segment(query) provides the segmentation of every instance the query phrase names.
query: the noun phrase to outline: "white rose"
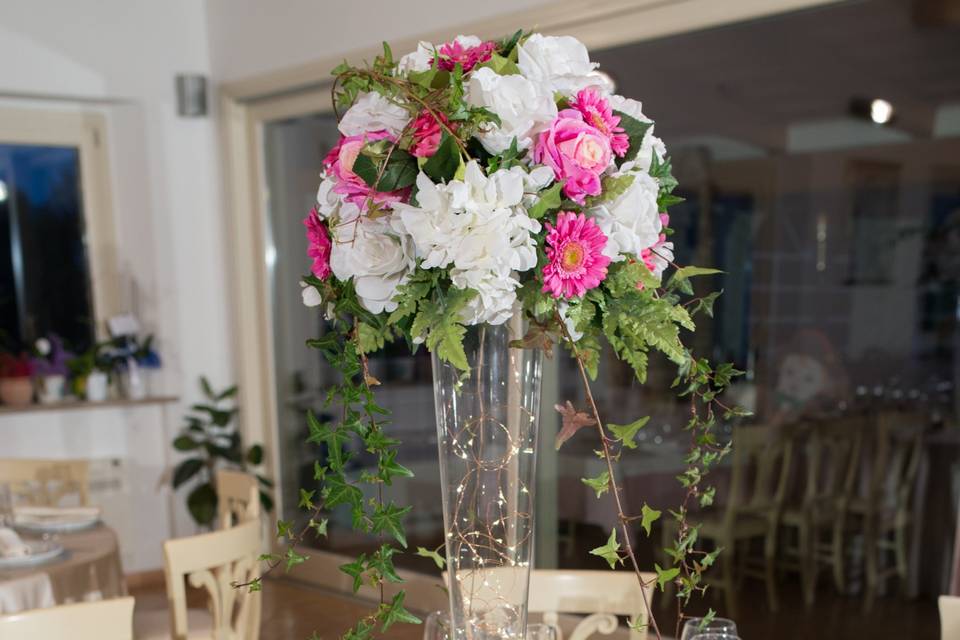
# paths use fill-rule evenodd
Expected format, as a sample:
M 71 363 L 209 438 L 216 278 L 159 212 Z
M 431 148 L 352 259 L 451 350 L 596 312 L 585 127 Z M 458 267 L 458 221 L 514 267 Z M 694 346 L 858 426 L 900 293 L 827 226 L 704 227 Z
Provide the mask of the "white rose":
M 344 136 L 360 135 L 371 132 L 385 130 L 395 136 L 399 135 L 411 118 L 407 110 L 374 91 L 361 95 L 343 116 L 338 125 L 340 131 Z
M 500 127 L 492 126 L 477 136 L 485 148 L 492 154 L 498 154 L 509 148 L 515 136 L 520 150 L 532 146 L 533 137 L 548 126 L 557 117 L 557 110 L 552 93 L 517 74 L 503 76 L 496 74 L 491 68 L 483 67 L 470 74 L 466 97 L 470 104 L 488 108 L 501 119 Z
M 374 219 L 364 216 L 349 222 L 340 222 L 333 227 L 333 240 L 330 263 L 333 274 L 342 281 L 353 279 L 356 293 L 362 305 L 371 312 L 377 313 L 393 311 L 399 305 L 393 300 L 398 286 L 406 280 L 415 265 L 412 243 L 409 238 L 392 227 L 389 218 Z
M 610 95 L 607 99 L 612 109 L 626 114 L 642 122 L 648 122 L 652 124 L 646 132 L 636 156 L 629 164 L 625 163 L 621 169 L 623 171 L 634 169 L 638 169 L 642 171 L 649 171 L 654 153 L 657 153 L 658 160 L 662 161 L 666 156 L 667 150 L 662 140 L 654 135 L 654 128 L 653 121 L 642 112 L 642 103 L 619 95 Z
M 301 280 L 300 282 L 303 304 L 308 307 L 312 307 L 319 306 L 322 302 L 322 297 L 319 291 L 313 286 Z
M 595 71 L 597 64 L 590 61 L 587 49 L 579 40 L 570 36 L 552 37 L 533 33 L 518 49 L 518 65 L 524 77 L 543 87 L 551 96 L 555 91 L 570 96 L 585 88 L 592 87 L 603 93 L 611 92 L 612 86 L 608 77 Z
M 614 261 L 620 261 L 627 255 L 639 256 L 642 250 L 652 246 L 658 241 L 662 226 L 657 205 L 658 186 L 656 181 L 645 173 L 633 173 L 634 179 L 625 192 L 612 201 L 601 204 L 591 209 L 590 213 L 607 238 L 603 253 Z
M 398 71 L 401 73 L 420 72 L 429 70 L 434 59 L 434 45 L 425 41 L 421 41 L 415 51 L 401 57 L 398 63 Z

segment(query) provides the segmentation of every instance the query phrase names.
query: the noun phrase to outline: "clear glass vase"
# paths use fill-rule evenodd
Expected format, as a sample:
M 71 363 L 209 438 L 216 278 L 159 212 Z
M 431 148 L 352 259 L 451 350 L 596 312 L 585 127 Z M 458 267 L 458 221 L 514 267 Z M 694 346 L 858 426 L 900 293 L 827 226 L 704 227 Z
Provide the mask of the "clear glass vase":
M 533 558 L 534 490 L 542 366 L 542 350 L 510 348 L 511 340 L 522 338 L 522 324 L 518 318 L 499 326 L 483 325 L 468 328 L 463 344 L 471 371 L 466 374 L 432 356 L 446 543 L 447 566 L 452 625 L 451 640 L 479 640 L 499 638 L 523 638 L 526 621 L 529 573 Z

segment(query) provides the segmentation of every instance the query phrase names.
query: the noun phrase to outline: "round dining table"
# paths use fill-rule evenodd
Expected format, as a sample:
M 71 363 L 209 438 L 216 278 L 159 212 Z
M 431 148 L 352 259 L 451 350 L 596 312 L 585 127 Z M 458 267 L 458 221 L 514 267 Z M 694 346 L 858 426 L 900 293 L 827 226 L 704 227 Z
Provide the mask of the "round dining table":
M 64 553 L 44 563 L 16 568 L 0 568 L 0 614 L 8 614 L 26 610 L 79 602 L 114 598 L 126 595 L 126 590 L 115 532 L 107 526 L 100 524 L 92 528 L 74 532 L 54 534 L 53 539 L 64 546 Z M 23 533 L 22 537 L 35 535 Z

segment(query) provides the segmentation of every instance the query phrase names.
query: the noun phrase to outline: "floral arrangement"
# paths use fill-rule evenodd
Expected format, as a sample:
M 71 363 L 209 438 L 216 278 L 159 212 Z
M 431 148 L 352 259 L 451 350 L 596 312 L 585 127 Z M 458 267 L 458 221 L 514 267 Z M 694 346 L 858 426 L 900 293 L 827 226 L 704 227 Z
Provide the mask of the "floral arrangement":
M 65 348 L 62 339 L 58 336 L 52 335 L 48 338 L 40 338 L 35 341 L 31 361 L 34 375 L 41 377 L 58 376 L 67 376 L 70 370 L 67 362 L 75 356 Z
M 619 516 L 606 545 L 590 551 L 614 567 L 625 563 L 643 581 L 627 532 L 638 524 L 648 535 L 662 511 L 645 504 L 641 514 L 624 513 L 614 464 L 632 448 L 646 417 L 627 425 L 604 424 L 590 391 L 603 347 L 612 350 L 644 383 L 650 351 L 660 352 L 679 366 L 675 386 L 690 399 L 690 451 L 680 481 L 686 489 L 684 502 L 671 511 L 679 522 L 676 542 L 664 550 L 671 563 L 656 569 L 658 585 L 678 584 L 678 630 L 689 597 L 705 589 L 700 576 L 717 555 L 695 549 L 697 527 L 686 520 L 690 507 L 710 505 L 714 493 L 702 480 L 729 448 L 718 444 L 711 430 L 719 415 L 730 418 L 743 413 L 720 403 L 719 393 L 738 372 L 694 357 L 682 342 L 682 331 L 693 331 L 696 314 L 711 313 L 716 294 L 696 295 L 689 279 L 715 270 L 674 265 L 667 208 L 680 201 L 665 146 L 638 101 L 619 95 L 577 39 L 519 32 L 496 42 L 463 35 L 440 45 L 421 43 L 415 51 L 396 60 L 387 44 L 370 66 L 343 64 L 334 69 L 333 98 L 342 138 L 324 159 L 316 206 L 304 220 L 312 273 L 301 281 L 304 303 L 321 308 L 334 329 L 311 343 L 344 375 L 329 397 L 345 405 L 341 423 L 323 425 L 310 414 L 311 441 L 326 444 L 327 458 L 315 464 L 319 491 L 301 491 L 301 506 L 311 514 L 301 531 L 281 520 L 278 533 L 289 542 L 285 555 L 267 556 L 271 567 L 304 562 L 294 547 L 307 533 L 326 534 L 325 512 L 346 504 L 357 530 L 382 534 L 386 539 L 378 550 L 342 567 L 358 587 L 399 581 L 391 558 L 407 546 L 402 521 L 410 508 L 365 497 L 363 485 L 373 488 L 413 474 L 396 460 L 400 443 L 384 434 L 383 409 L 376 404 L 370 387 L 380 383 L 367 371 L 366 355 L 399 338 L 415 349 L 420 344 L 470 376 L 462 342 L 467 326 L 503 323 L 519 312 L 530 329 L 513 347 L 548 350 L 561 343 L 576 360 L 590 406 L 584 413 L 569 403 L 558 408 L 564 420 L 557 447 L 585 426 L 596 432 L 607 471 L 582 482 L 614 499 Z M 403 591 L 356 624 L 346 637 L 361 640 L 398 622 L 417 622 L 403 607 Z M 355 479 L 344 473 L 353 438 L 378 457 L 378 472 Z M 437 552 L 419 548 L 418 553 L 444 562 Z M 650 629 L 661 636 L 656 620 L 650 615 Z

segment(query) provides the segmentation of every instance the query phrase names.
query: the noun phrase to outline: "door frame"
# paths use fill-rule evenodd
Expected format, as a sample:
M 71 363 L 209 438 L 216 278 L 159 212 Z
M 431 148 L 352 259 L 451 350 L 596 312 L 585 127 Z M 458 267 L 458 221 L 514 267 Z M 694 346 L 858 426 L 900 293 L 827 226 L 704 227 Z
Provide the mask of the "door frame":
M 267 246 L 267 205 L 262 150 L 263 125 L 269 120 L 330 111 L 330 69 L 344 60 L 355 61 L 374 58 L 381 50 L 373 46 L 221 85 L 219 102 L 225 187 L 231 221 L 229 237 L 232 266 L 231 314 L 241 400 L 240 426 L 246 441 L 265 443 L 267 472 L 276 478 L 279 467 L 277 405 L 268 275 L 264 258 Z M 544 7 L 505 14 L 466 25 L 390 42 L 394 51 L 414 50 L 420 39 L 439 43 L 454 33 L 469 33 L 491 39 L 515 30 L 518 25 L 536 25 L 540 33 L 574 35 L 592 49 L 605 48 L 837 3 L 843 0 L 601 0 L 591 3 L 564 1 L 551 3 L 548 12 Z M 344 587 L 338 571 L 329 571 L 343 561 L 340 555 L 311 549 L 312 561 L 297 568 L 299 576 L 338 589 Z M 278 514 L 283 511 L 282 496 L 277 485 L 273 491 Z

